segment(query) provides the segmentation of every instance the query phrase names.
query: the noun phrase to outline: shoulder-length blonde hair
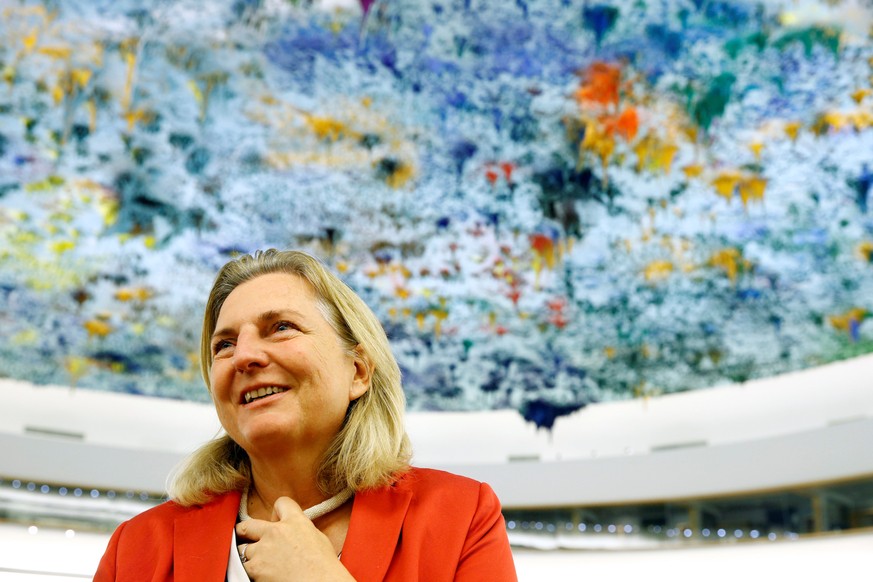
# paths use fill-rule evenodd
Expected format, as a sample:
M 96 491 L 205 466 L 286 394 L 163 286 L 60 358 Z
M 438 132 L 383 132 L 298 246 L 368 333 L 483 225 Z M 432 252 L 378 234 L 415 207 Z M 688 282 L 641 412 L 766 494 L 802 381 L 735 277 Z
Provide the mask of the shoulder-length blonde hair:
M 211 394 L 210 372 L 212 361 L 211 339 L 223 302 L 237 286 L 258 276 L 273 273 L 286 273 L 300 277 L 309 283 L 315 292 L 318 308 L 336 333 L 342 345 L 351 355 L 358 351 L 368 360 L 371 367 L 370 388 L 350 405 L 343 425 L 324 455 L 317 474 L 318 483 L 325 494 L 332 495 L 348 487 L 356 491 L 390 483 L 391 477 L 408 468 L 411 448 L 404 424 L 405 401 L 399 368 L 390 350 L 389 342 L 379 321 L 362 299 L 318 260 L 307 253 L 272 249 L 242 256 L 229 262 L 219 271 L 206 304 L 201 339 L 201 373 Z M 223 434 L 202 446 L 180 465 L 171 478 L 168 489 L 172 498 L 182 505 L 204 504 L 214 495 L 246 488 L 252 479 L 248 454 L 227 435 Z

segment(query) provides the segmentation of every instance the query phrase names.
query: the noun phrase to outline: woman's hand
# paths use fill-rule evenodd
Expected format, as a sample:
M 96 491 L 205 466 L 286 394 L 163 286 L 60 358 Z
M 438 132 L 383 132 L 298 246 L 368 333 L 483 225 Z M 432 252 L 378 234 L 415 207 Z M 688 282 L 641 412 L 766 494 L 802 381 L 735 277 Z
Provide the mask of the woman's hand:
M 271 521 L 249 519 L 236 525 L 237 539 L 247 543 L 244 566 L 249 576 L 257 582 L 350 581 L 354 580 L 340 562 L 330 541 L 303 513 L 299 505 L 289 497 L 280 497 L 274 505 Z

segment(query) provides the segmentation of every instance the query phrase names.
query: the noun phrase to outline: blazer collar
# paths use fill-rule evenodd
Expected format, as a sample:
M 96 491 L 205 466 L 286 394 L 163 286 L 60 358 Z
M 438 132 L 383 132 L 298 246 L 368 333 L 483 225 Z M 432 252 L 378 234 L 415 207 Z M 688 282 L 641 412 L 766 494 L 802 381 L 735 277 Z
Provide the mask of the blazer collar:
M 358 582 L 383 581 L 399 541 L 403 522 L 413 495 L 410 490 L 395 485 L 355 493 L 349 527 L 340 560 Z
M 214 499 L 205 505 L 176 518 L 174 534 L 174 579 L 181 582 L 220 582 L 225 579 L 232 532 L 238 511 L 241 492 L 230 492 Z

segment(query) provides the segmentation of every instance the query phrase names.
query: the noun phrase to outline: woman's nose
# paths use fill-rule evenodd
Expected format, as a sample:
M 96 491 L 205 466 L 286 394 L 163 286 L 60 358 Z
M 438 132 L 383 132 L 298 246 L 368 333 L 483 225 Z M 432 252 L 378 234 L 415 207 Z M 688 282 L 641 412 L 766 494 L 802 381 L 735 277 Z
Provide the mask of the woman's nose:
M 233 354 L 233 362 L 236 369 L 244 372 L 256 368 L 260 368 L 266 366 L 268 362 L 268 357 L 266 352 L 263 348 L 263 344 L 261 339 L 256 332 L 241 332 L 237 338 Z

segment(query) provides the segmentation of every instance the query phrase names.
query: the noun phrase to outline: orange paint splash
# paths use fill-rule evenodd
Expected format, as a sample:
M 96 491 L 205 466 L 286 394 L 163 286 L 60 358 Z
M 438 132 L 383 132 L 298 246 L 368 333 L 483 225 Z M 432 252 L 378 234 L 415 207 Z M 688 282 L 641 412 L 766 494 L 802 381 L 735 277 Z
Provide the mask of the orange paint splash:
M 537 233 L 529 236 L 531 247 L 535 254 L 545 265 L 549 269 L 554 268 L 556 261 L 556 254 L 555 241 L 546 235 Z
M 628 107 L 618 115 L 614 116 L 606 116 L 602 118 L 603 127 L 608 135 L 612 135 L 617 134 L 626 141 L 631 142 L 636 136 L 639 129 L 639 119 L 636 108 Z
M 586 72 L 584 82 L 576 92 L 575 97 L 579 104 L 593 103 L 605 106 L 617 105 L 619 100 L 619 89 L 621 72 L 618 67 L 602 62 L 597 62 L 592 64 Z
M 512 175 L 516 165 L 510 162 L 502 162 L 489 164 L 485 167 L 485 178 L 493 187 L 502 175 L 507 184 L 512 183 Z

